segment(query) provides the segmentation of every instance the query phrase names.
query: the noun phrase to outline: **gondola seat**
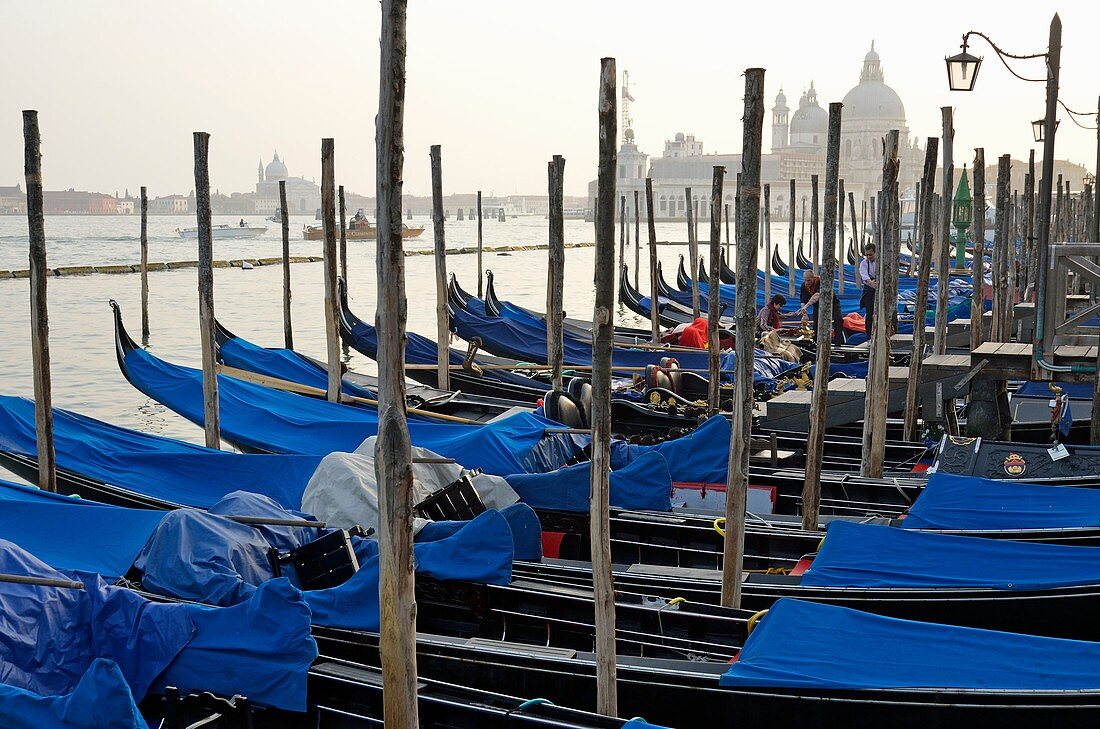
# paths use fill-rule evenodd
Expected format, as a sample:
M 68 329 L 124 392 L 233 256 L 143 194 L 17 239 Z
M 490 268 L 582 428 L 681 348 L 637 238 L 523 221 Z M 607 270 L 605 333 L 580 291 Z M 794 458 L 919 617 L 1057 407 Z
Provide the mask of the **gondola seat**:
M 571 428 L 587 429 L 589 425 L 582 406 L 566 392 L 561 390 L 552 390 L 545 395 L 543 408 L 545 416 L 550 419 Z
M 472 477 L 481 474 L 480 468 L 469 473 L 465 473 L 461 477 L 433 493 L 415 505 L 413 511 L 416 516 L 434 521 L 469 521 L 487 510 L 472 481 Z
M 812 566 L 815 554 L 810 554 L 802 557 L 791 570 L 788 574 L 792 577 L 800 577 Z
M 671 393 L 675 393 L 673 382 L 666 370 L 657 365 L 650 364 L 645 367 L 645 383 L 647 391 L 658 390 L 664 390 Z
M 590 424 L 591 420 L 592 386 L 588 380 L 578 377 L 572 377 L 566 385 L 566 391 L 575 402 L 579 403 L 586 419 Z
M 351 536 L 347 530 L 336 529 L 321 537 L 303 545 L 286 554 L 273 554 L 272 564 L 274 568 L 275 576 L 280 576 L 286 565 L 292 566 L 301 590 L 321 590 L 341 585 L 359 570 L 359 564 L 352 545 Z
M 664 357 L 659 362 L 660 367 L 666 371 L 671 381 L 672 385 L 669 389 L 677 393 L 683 393 L 682 383 L 682 379 L 678 361 L 674 358 L 670 357 Z

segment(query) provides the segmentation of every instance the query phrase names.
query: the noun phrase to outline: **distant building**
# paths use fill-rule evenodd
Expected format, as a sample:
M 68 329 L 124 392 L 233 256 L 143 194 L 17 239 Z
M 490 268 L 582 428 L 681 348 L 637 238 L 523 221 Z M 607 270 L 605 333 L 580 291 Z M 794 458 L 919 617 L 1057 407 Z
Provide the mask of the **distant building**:
M 117 214 L 116 200 L 113 196 L 100 193 L 80 191 L 71 188 L 64 191 L 43 191 L 43 210 L 46 215 L 63 214 Z
M 186 196 L 177 194 L 154 198 L 148 202 L 149 214 L 185 214 L 194 211 L 193 196 Z
M 320 207 L 320 188 L 315 182 L 298 177 L 290 177 L 288 169 L 276 152 L 271 162 L 264 166 L 261 160 L 258 166 L 258 179 L 255 191 L 254 207 L 256 214 L 270 214 L 280 208 L 279 181 L 285 180 L 288 210 L 292 213 L 310 213 Z
M 922 171 L 924 152 L 909 136 L 904 107 L 897 92 L 885 84 L 880 58 L 873 45 L 864 59 L 858 84 L 843 97 L 840 172 L 846 188 L 858 200 L 868 199 L 880 190 L 882 173 L 882 140 L 890 129 L 899 129 L 899 185 L 903 196 L 914 187 Z M 616 198 L 626 197 L 627 216 L 633 218 L 633 190 L 643 190 L 647 174 L 653 180 L 655 217 L 659 219 L 683 219 L 687 213 L 687 188 L 691 188 L 693 213 L 703 231 L 709 219 L 710 197 L 714 165 L 726 166 L 726 175 L 723 199 L 733 215 L 737 173 L 741 170 L 741 154 L 706 154 L 702 140 L 681 132 L 665 144 L 662 156 L 650 159 L 646 173 L 646 155 L 635 146 L 633 131 L 627 128 L 620 148 Z M 829 112 L 821 106 L 815 85 L 812 81 L 793 113 L 781 88 L 771 110 L 772 153 L 761 155 L 761 183 L 769 185 L 772 216 L 785 219 L 793 202 L 798 216 L 804 199 L 808 205 L 812 175 L 819 176 L 819 195 L 823 195 Z M 596 181 L 589 183 L 589 207 L 595 209 Z M 790 200 L 790 182 L 796 181 L 796 200 Z M 639 205 L 645 205 L 643 191 Z M 616 214 L 621 206 L 617 199 Z
M 20 184 L 15 186 L 0 186 L 0 214 L 26 214 L 26 199 L 25 195 L 21 189 Z

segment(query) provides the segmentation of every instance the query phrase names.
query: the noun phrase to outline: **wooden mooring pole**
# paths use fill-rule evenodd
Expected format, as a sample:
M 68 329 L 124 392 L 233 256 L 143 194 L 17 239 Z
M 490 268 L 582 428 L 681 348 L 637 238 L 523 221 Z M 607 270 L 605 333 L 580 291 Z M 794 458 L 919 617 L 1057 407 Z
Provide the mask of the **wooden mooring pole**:
M 647 176 L 645 184 L 649 254 L 650 302 L 651 343 L 657 345 L 660 341 L 660 324 L 658 300 L 657 247 L 655 228 L 652 179 Z
M 793 177 L 790 181 L 789 214 L 788 243 L 788 254 L 787 258 L 788 270 L 788 295 L 792 302 L 797 293 L 796 288 L 796 279 L 795 272 L 796 268 L 795 237 L 795 213 L 796 181 Z M 770 268 L 770 260 L 765 264 Z
M 37 110 L 23 110 L 26 196 L 29 239 L 29 265 L 31 340 L 36 442 L 38 474 L 37 484 L 42 490 L 56 492 L 56 458 L 53 423 L 47 292 L 48 269 L 44 225 L 44 199 L 41 160 L 41 141 Z
M 721 604 L 729 607 L 740 607 L 741 597 L 749 457 L 748 445 L 751 433 L 753 402 L 753 372 L 756 326 L 756 287 L 758 264 L 758 221 L 760 213 L 761 147 L 762 143 L 764 68 L 749 68 L 745 73 L 741 203 L 738 219 L 737 250 L 737 276 L 738 294 L 735 301 L 736 331 L 735 335 L 736 357 L 733 406 L 727 479 L 725 514 L 726 534 L 724 541 Z
M 843 230 L 838 231 L 837 219 L 843 220 L 843 198 L 839 192 L 839 162 L 843 103 L 829 103 L 829 108 L 824 195 L 824 238 L 821 280 L 819 284 L 818 319 L 816 323 L 816 365 L 809 418 L 809 428 L 805 475 L 802 496 L 802 529 L 807 530 L 819 529 L 819 519 L 821 488 L 821 474 L 828 399 L 828 388 L 832 341 L 834 293 L 833 289 L 836 266 L 835 251 L 838 237 L 843 248 Z
M 205 443 L 208 448 L 220 449 L 220 424 L 218 386 L 216 370 L 215 323 L 213 287 L 212 246 L 210 191 L 208 167 L 209 134 L 205 132 L 194 132 L 194 159 L 196 210 L 198 229 L 198 280 L 200 333 L 203 391 Z
M 844 230 L 844 218 L 845 188 L 843 179 L 838 179 L 837 196 L 837 213 L 835 217 L 837 229 L 835 253 L 836 268 L 839 272 L 838 293 L 842 296 L 845 292 L 845 254 L 846 248 Z
M 626 263 L 625 254 L 625 250 L 628 239 L 626 195 L 620 195 L 619 216 L 619 246 L 616 270 L 621 274 Z
M 337 243 L 334 168 L 334 139 L 324 137 L 321 141 L 321 158 L 322 176 L 321 195 L 323 236 L 324 314 L 326 336 L 327 370 L 328 377 L 326 393 L 328 402 L 339 402 L 341 393 L 341 369 L 338 326 L 337 277 Z
M 916 249 L 920 255 L 914 313 L 914 328 L 910 361 L 903 432 L 904 439 L 911 442 L 919 440 L 918 425 L 918 409 L 919 389 L 924 352 L 928 293 L 932 259 L 935 218 L 933 211 L 935 195 L 935 177 L 939 138 L 927 139 L 924 171 L 921 183 L 922 209 L 919 245 Z
M 770 301 L 772 292 L 772 275 L 771 268 L 772 248 L 770 230 L 770 185 L 766 183 L 763 186 L 763 219 L 762 224 L 763 228 L 764 248 L 764 286 L 765 302 Z
M 147 191 L 145 186 L 140 187 L 140 258 L 141 312 L 141 330 L 143 345 L 148 343 L 148 338 L 150 334 L 149 317 L 148 251 L 147 222 L 148 208 Z
M 984 148 L 976 148 L 973 166 L 973 208 L 974 246 L 972 262 L 972 280 L 970 348 L 972 352 L 977 349 L 984 340 L 984 248 L 986 203 L 985 188 L 985 165 Z
M 597 711 L 609 716 L 618 714 L 615 603 L 610 544 L 609 493 L 611 420 L 611 371 L 615 266 L 614 235 L 614 201 L 617 166 L 617 140 L 616 63 L 614 58 L 602 58 L 601 63 L 598 115 L 599 123 L 599 160 L 597 190 L 595 267 L 595 300 L 593 319 L 592 421 L 590 503 L 590 535 L 595 617 L 595 635 Z
M 896 310 L 896 296 L 891 295 L 889 277 L 892 266 L 896 292 L 898 249 L 896 220 L 898 215 L 899 130 L 890 130 L 886 137 L 883 158 L 883 186 L 879 197 L 879 229 L 881 233 L 877 240 L 879 285 L 875 293 L 876 304 L 866 383 L 865 410 L 863 429 L 863 459 L 861 463 L 861 475 L 881 479 L 884 463 L 889 387 L 888 375 L 892 312 Z
M 347 241 L 346 234 L 347 228 L 345 194 L 344 185 L 339 185 L 338 190 L 339 234 L 339 248 L 340 276 L 344 280 L 346 286 L 348 277 L 347 266 Z
M 289 222 L 285 180 L 279 180 L 279 190 L 282 227 L 282 268 L 283 294 L 282 298 L 283 310 L 283 323 L 285 347 L 293 350 L 293 333 L 291 309 L 291 283 L 289 237 Z
M 640 196 L 638 189 L 633 190 L 634 204 L 633 210 L 634 216 L 634 252 L 635 252 L 633 273 L 634 277 L 633 284 L 635 289 L 638 290 L 639 280 L 640 254 L 640 208 L 639 210 Z
M 415 579 L 412 546 L 412 491 L 411 446 L 406 414 L 406 392 L 404 366 L 407 308 L 405 289 L 401 207 L 403 161 L 407 0 L 380 0 L 382 8 L 379 98 L 376 125 L 377 310 L 375 323 L 378 333 L 378 434 L 375 446 L 375 471 L 379 486 L 380 624 L 380 656 L 383 675 L 384 722 L 388 727 L 418 727 Z
M 441 163 L 441 145 L 431 145 L 430 150 L 431 184 L 432 188 L 433 223 L 436 294 L 436 322 L 437 358 L 438 372 L 437 376 L 438 388 L 442 390 L 450 390 L 449 373 L 449 344 L 450 324 L 447 303 L 447 277 L 446 252 Z
M 484 278 L 483 273 L 483 225 L 484 217 L 482 207 L 482 191 L 478 190 L 476 195 L 477 233 L 477 272 L 478 298 L 484 297 L 483 282 Z
M 820 220 L 819 215 L 819 178 L 816 174 L 811 176 L 811 212 L 810 231 L 812 266 L 812 272 L 818 275 L 820 264 L 820 231 L 819 224 Z
M 1003 155 L 998 160 L 998 172 L 996 192 L 997 218 L 996 237 L 991 271 L 992 275 L 992 321 L 989 341 L 1006 342 L 1010 339 L 1008 325 L 1011 320 L 1011 307 L 1008 302 L 1011 295 L 1008 284 L 1009 247 L 1015 242 L 1010 239 L 1010 187 L 1011 159 L 1010 155 Z
M 718 413 L 720 405 L 720 345 L 718 331 L 721 307 L 720 302 L 721 230 L 722 204 L 725 166 L 713 166 L 710 212 L 710 251 L 708 303 L 708 356 L 709 372 L 708 403 L 711 414 Z
M 564 178 L 565 158 L 560 155 L 554 155 L 548 166 L 549 231 L 548 240 L 548 276 L 546 312 L 547 320 L 547 341 L 548 363 L 551 368 L 552 386 L 554 390 L 563 390 L 563 331 L 564 257 Z
M 694 204 L 691 187 L 686 187 L 685 191 L 686 197 L 686 211 L 688 231 L 689 255 L 688 254 L 689 264 L 686 268 L 691 278 L 691 286 L 693 318 L 699 318 L 701 313 L 698 282 L 698 245 L 694 217 Z
M 954 193 L 953 166 L 953 113 L 951 107 L 941 107 L 943 127 L 942 144 L 943 165 L 942 204 L 940 227 L 940 241 L 937 270 L 937 295 L 935 315 L 934 350 L 937 355 L 946 353 L 947 313 L 950 282 L 950 235 L 953 197 Z

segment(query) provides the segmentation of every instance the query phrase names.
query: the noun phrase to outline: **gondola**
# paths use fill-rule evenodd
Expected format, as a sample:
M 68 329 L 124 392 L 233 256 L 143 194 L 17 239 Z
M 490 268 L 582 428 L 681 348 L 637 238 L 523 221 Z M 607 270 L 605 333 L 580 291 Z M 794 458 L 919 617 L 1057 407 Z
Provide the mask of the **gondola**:
M 808 270 L 813 267 L 812 261 L 808 258 L 804 252 L 803 240 L 800 237 L 798 244 L 796 256 L 798 269 Z
M 773 252 L 771 263 L 771 268 L 775 275 L 782 276 L 787 276 L 789 271 L 788 266 L 782 260 L 780 256 L 778 246 Z
M 451 388 L 468 393 L 535 404 L 546 392 L 547 382 L 515 372 L 499 369 L 480 370 L 480 365 L 516 364 L 511 361 L 485 354 L 479 354 L 472 358 L 452 348 L 449 353 L 451 363 L 463 365 L 463 369 L 452 369 L 450 373 Z M 374 327 L 361 320 L 349 308 L 345 286 L 339 285 L 340 316 L 339 320 L 341 339 L 351 348 L 372 359 L 377 359 L 377 337 Z M 412 333 L 407 333 L 406 364 L 436 364 L 437 350 L 435 343 Z M 430 387 L 438 387 L 438 370 L 434 368 L 411 368 L 406 371 L 407 376 Z
M 288 349 L 259 347 L 235 335 L 219 322 L 215 320 L 215 346 L 218 359 L 223 365 L 240 371 L 315 388 L 319 397 L 323 397 L 327 386 L 327 369 L 322 363 Z M 527 406 L 521 401 L 469 395 L 454 391 L 443 391 L 421 385 L 408 388 L 406 399 L 408 406 L 422 411 L 457 417 L 477 422 L 485 422 L 500 416 L 513 408 Z M 349 371 L 342 376 L 343 394 L 348 397 L 348 405 L 376 401 L 377 377 L 356 374 Z
M 627 276 L 622 275 L 619 282 L 619 301 L 629 309 L 639 315 L 647 319 L 650 318 L 651 313 L 648 299 L 635 289 Z M 693 320 L 692 312 L 683 310 L 678 304 L 665 300 L 658 301 L 658 316 L 660 326 L 671 328 L 684 324 L 690 324 Z M 624 266 L 624 275 L 628 268 Z
M 859 256 L 857 255 L 856 246 L 854 239 L 849 239 L 849 243 L 847 247 L 846 259 L 848 264 L 854 266 L 858 265 Z
M 736 274 L 728 265 L 725 248 L 721 256 L 720 275 L 721 283 L 728 284 L 736 284 Z

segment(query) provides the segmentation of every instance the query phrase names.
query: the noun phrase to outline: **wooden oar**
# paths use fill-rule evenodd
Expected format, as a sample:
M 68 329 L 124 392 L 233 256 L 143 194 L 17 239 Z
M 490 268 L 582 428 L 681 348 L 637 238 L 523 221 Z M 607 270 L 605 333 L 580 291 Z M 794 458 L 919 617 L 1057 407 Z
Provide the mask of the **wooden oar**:
M 276 389 L 293 393 L 317 397 L 325 397 L 326 391 L 322 389 L 273 377 L 231 367 L 219 363 L 215 370 L 220 374 Z M 484 423 L 467 418 L 428 411 L 415 408 L 406 407 L 406 413 L 452 422 L 471 425 L 483 425 Z M 379 403 L 372 399 L 347 395 L 341 392 L 341 403 L 348 404 L 357 403 L 376 407 Z M 431 365 L 430 369 L 435 369 L 435 365 Z

